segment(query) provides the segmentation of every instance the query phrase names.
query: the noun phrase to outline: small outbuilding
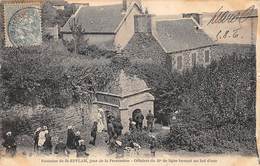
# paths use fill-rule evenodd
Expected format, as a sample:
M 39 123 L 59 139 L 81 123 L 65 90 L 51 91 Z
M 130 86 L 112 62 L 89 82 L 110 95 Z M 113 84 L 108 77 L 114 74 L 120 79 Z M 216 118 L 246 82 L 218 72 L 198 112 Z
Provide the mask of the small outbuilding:
M 145 118 L 150 109 L 153 114 L 154 110 L 154 96 L 150 93 L 150 89 L 147 85 L 145 81 L 137 77 L 136 75 L 133 76 L 127 75 L 122 69 L 119 76 L 113 81 L 108 84 L 106 90 L 102 92 L 96 92 L 96 99 L 93 105 L 93 111 L 97 110 L 101 108 L 104 110 L 106 116 L 112 114 L 117 118 L 121 119 L 121 122 L 123 126 L 123 132 L 127 132 L 129 127 L 129 118 L 133 118 L 136 114 L 141 112 L 144 116 Z M 146 126 L 146 119 L 144 118 L 143 124 Z

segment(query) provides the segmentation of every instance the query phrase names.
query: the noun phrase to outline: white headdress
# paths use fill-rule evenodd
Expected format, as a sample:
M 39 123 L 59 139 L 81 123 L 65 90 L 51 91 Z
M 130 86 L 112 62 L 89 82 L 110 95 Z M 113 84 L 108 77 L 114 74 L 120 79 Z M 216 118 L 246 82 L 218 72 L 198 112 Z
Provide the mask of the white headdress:
M 40 131 L 41 129 L 41 127 L 38 127 L 36 130 L 36 132 Z
M 78 141 L 80 145 L 81 144 L 84 143 L 84 139 L 83 141 L 82 139 Z
M 5 134 L 8 136 L 9 136 L 13 133 L 10 131 Z

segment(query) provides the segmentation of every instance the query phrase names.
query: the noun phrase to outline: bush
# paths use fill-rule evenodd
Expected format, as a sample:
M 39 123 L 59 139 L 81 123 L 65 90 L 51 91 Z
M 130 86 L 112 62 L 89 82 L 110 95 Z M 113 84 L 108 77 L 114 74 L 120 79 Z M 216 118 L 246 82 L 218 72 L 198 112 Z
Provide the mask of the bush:
M 131 140 L 136 143 L 137 143 L 143 148 L 149 148 L 153 138 L 149 135 L 149 132 L 145 131 L 135 131 L 131 133 L 129 133 L 131 134 L 127 133 L 122 137 L 122 142 L 127 145 L 130 141 Z
M 6 132 L 11 131 L 12 131 L 13 135 L 15 136 L 23 134 L 31 134 L 32 128 L 30 122 L 30 120 L 26 117 L 25 116 L 21 117 L 14 116 L 12 117 L 9 116 L 9 117 L 2 120 L 2 130 L 3 128 L 2 135 L 3 133 L 2 137 L 5 137 Z
M 176 104 L 169 110 L 173 111 L 179 109 L 177 116 L 179 123 L 186 127 L 172 126 L 172 131 L 165 139 L 164 143 L 167 149 L 173 150 L 176 149 L 182 149 L 190 151 L 198 151 L 208 153 L 221 153 L 229 151 L 233 152 L 238 151 L 242 153 L 255 153 L 255 146 L 256 142 L 255 137 L 255 67 L 255 57 L 252 56 L 241 59 L 230 57 L 224 57 L 218 62 L 214 62 L 206 68 L 198 66 L 189 71 L 187 71 L 181 76 L 179 78 L 183 85 L 177 84 L 174 85 L 181 88 L 182 92 L 180 96 L 181 100 L 180 104 Z M 162 109 L 170 109 L 164 105 L 161 105 Z M 170 102 L 171 98 L 163 98 Z

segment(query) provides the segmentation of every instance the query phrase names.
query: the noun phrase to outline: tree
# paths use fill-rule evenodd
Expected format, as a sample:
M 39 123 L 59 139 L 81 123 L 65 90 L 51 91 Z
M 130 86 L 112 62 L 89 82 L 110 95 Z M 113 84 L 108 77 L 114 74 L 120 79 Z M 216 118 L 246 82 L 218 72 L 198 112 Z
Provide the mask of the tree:
M 69 24 L 71 33 L 72 33 L 73 40 L 74 46 L 74 51 L 76 54 L 80 53 L 80 48 L 83 44 L 86 48 L 87 42 L 87 40 L 84 40 L 84 35 L 85 29 L 81 26 L 83 25 L 79 24 L 78 18 L 73 18 Z

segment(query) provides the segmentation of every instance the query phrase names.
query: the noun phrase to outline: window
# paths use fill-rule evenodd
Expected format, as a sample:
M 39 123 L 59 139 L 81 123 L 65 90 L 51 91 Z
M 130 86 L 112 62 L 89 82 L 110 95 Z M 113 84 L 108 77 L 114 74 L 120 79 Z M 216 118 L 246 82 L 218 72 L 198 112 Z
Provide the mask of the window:
M 210 54 L 209 50 L 205 50 L 204 55 L 204 61 L 205 63 L 209 63 L 210 61 Z
M 192 66 L 195 66 L 197 62 L 197 54 L 196 53 L 192 53 Z
M 182 56 L 178 56 L 177 59 L 177 69 L 180 70 L 182 69 Z

